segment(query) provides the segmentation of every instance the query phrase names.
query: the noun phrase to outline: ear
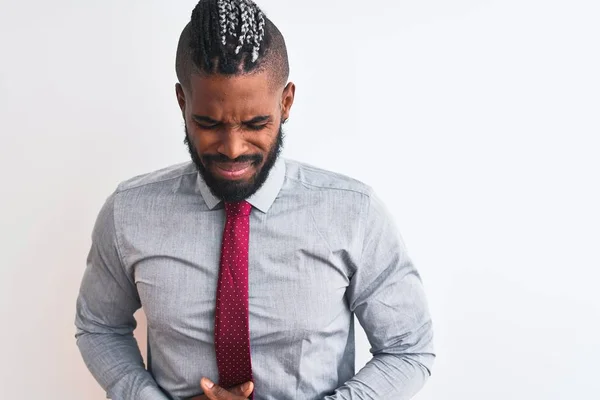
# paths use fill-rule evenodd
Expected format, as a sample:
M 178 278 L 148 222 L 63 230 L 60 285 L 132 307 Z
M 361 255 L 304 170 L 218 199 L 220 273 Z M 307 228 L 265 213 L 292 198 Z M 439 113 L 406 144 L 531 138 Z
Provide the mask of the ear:
M 282 95 L 282 101 L 281 105 L 282 113 L 282 120 L 284 121 L 288 119 L 294 102 L 295 94 L 295 85 L 293 82 L 289 82 L 284 89 Z
M 185 112 L 186 100 L 184 90 L 181 84 L 177 83 L 175 87 L 176 91 L 177 100 L 184 119 L 185 121 Z

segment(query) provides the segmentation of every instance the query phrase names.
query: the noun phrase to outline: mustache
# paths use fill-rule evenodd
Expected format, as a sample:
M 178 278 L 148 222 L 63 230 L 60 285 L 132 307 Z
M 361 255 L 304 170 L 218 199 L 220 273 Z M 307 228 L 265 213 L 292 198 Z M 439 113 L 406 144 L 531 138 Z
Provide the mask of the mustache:
M 242 155 L 234 159 L 230 159 L 230 158 L 222 154 L 207 154 L 202 156 L 202 160 L 207 164 L 212 163 L 246 163 L 250 162 L 256 164 L 260 164 L 263 160 L 263 156 L 259 154 Z

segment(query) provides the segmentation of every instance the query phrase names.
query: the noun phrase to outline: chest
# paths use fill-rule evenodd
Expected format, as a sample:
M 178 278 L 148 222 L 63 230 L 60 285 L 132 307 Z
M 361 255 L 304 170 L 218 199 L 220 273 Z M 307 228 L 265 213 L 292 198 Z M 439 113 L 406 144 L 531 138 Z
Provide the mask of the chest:
M 310 215 L 302 218 L 289 219 L 284 223 L 256 218 L 250 220 L 248 261 L 249 301 L 249 317 L 252 340 L 256 343 L 294 340 L 307 333 L 326 330 L 328 325 L 342 312 L 347 311 L 344 294 L 349 282 L 348 268 L 344 261 L 343 245 L 328 239 Z M 153 226 L 161 240 L 151 243 L 133 243 L 136 255 L 133 265 L 133 277 L 151 330 L 166 332 L 187 332 L 198 340 L 210 342 L 213 336 L 214 313 L 224 224 L 224 218 L 204 218 L 199 224 L 184 223 L 167 226 Z

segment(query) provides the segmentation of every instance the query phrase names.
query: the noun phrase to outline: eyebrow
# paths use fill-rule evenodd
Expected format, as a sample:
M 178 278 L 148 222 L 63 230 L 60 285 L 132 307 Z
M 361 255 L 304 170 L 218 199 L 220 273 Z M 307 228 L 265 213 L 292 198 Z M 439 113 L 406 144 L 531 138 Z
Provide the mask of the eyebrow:
M 242 121 L 243 124 L 256 124 L 270 121 L 273 118 L 269 115 L 265 115 L 261 116 L 257 116 L 251 119 L 246 121 Z M 220 123 L 220 122 L 211 118 L 207 116 L 193 114 L 192 117 L 195 121 L 210 124 L 216 124 Z

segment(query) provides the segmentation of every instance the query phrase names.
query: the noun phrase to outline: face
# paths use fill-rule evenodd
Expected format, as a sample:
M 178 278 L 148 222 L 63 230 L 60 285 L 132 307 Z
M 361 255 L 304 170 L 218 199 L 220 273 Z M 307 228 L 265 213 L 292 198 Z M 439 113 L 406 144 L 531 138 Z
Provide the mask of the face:
M 273 87 L 269 72 L 260 72 L 249 75 L 239 76 L 209 75 L 192 75 L 189 89 L 177 84 L 176 89 L 178 101 L 184 117 L 186 134 L 185 140 L 195 165 L 214 195 L 226 201 L 239 201 L 247 198 L 256 192 L 266 180 L 281 151 L 283 142 L 282 122 L 288 118 L 294 97 L 295 89 L 294 84 L 290 83 L 284 88 Z

